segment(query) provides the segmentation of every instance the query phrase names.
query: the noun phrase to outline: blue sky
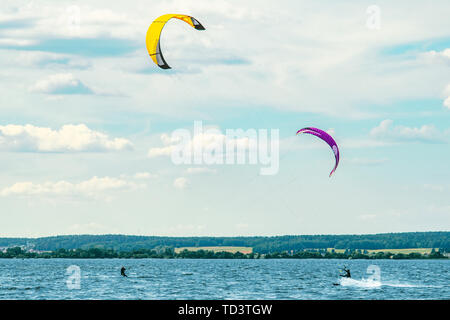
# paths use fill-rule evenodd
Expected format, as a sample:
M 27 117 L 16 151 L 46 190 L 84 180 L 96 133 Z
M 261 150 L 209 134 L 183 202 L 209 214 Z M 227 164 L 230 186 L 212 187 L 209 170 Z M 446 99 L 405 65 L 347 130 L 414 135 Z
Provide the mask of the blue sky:
M 432 5 L 419 1 L 349 1 L 344 4 L 333 1 L 286 1 L 282 6 L 272 1 L 179 0 L 165 1 L 63 1 L 2 1 L 0 6 L 0 163 L 3 169 L 0 173 L 1 236 L 38 236 L 62 234 L 113 233 L 186 236 L 197 235 L 248 235 L 369 233 L 437 230 L 450 230 L 450 4 L 446 1 L 434 1 Z M 280 129 L 280 170 L 276 176 L 260 176 L 257 165 L 175 165 L 167 155 L 149 156 L 150 152 L 166 147 L 164 138 L 179 128 L 192 129 L 195 120 L 219 129 Z M 168 12 L 189 14 L 197 18 L 207 29 L 199 32 L 180 21 L 170 21 L 163 30 L 162 48 L 166 59 L 173 69 L 161 70 L 149 59 L 145 45 L 145 35 L 150 22 Z M 313 137 L 294 135 L 297 130 L 308 125 L 330 131 L 340 147 L 342 161 L 332 178 L 327 177 L 334 160 L 329 148 Z M 367 28 L 367 8 L 374 4 L 379 7 L 380 29 Z

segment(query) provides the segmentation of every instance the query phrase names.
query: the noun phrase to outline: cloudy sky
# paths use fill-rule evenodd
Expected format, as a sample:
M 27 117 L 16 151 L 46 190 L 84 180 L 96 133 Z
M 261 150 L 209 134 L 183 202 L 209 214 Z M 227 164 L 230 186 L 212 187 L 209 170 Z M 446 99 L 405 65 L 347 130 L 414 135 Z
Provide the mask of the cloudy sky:
M 196 0 L 60 1 L 28 0 L 1 0 L 0 12 L 0 236 L 40 236 L 62 234 L 97 234 L 112 233 L 185 236 L 198 235 L 249 235 L 365 233 L 450 230 L 450 5 L 448 1 L 347 1 L 343 4 L 335 1 Z M 260 165 L 175 165 L 170 158 L 171 134 L 176 129 L 193 130 L 194 120 L 224 133 L 226 129 L 280 129 L 280 166 L 277 175 L 259 175 Z M 161 71 L 149 58 L 145 45 L 146 31 L 153 20 L 164 13 L 181 13 L 195 16 L 205 27 L 206 31 L 197 31 L 181 21 L 170 21 L 163 30 L 162 48 L 166 59 L 173 69 Z M 331 149 L 313 136 L 294 136 L 297 130 L 307 126 L 319 127 L 332 133 L 341 149 L 341 162 L 335 174 L 329 178 L 334 161 Z

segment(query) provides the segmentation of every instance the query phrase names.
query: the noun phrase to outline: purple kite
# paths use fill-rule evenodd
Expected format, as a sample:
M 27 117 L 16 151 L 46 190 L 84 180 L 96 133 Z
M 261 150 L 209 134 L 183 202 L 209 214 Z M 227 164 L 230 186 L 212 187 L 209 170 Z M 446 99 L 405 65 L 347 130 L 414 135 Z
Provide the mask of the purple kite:
M 335 166 L 331 172 L 329 176 L 331 177 L 331 176 L 335 171 L 339 163 L 339 150 L 337 145 L 335 141 L 329 134 L 324 131 L 320 129 L 311 127 L 306 127 L 308 128 L 304 128 L 297 131 L 297 135 L 303 133 L 311 134 L 316 136 L 325 141 L 332 149 L 334 153 L 336 161 Z

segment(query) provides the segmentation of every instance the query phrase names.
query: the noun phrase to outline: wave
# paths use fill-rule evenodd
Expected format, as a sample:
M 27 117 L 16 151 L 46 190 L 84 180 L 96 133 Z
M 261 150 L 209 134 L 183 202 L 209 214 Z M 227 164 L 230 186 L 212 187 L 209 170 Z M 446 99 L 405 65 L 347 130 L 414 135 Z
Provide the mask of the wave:
M 4 287 L 0 287 L 0 290 L 6 290 L 10 291 L 19 290 L 21 291 L 26 290 L 24 291 L 33 290 L 40 290 L 41 288 L 41 286 L 38 286 L 34 287 Z
M 350 278 L 340 278 L 338 283 L 342 286 L 349 286 L 365 288 L 381 288 L 382 286 L 389 287 L 407 288 L 432 287 L 440 287 L 438 286 L 422 285 L 405 283 L 393 282 L 388 282 L 378 281 L 370 279 L 366 279 L 362 278 L 361 280 Z
M 355 287 L 372 288 L 378 288 L 382 286 L 382 285 L 381 281 L 376 281 L 369 279 L 363 279 L 359 280 L 350 278 L 340 278 L 338 283 L 342 286 L 351 286 Z

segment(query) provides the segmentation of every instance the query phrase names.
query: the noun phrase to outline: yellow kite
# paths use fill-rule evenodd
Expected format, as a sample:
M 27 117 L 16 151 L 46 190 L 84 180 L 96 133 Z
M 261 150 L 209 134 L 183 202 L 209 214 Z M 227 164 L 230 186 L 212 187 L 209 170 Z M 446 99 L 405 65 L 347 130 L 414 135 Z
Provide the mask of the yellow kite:
M 165 25 L 170 19 L 175 18 L 183 21 L 187 23 L 193 27 L 198 30 L 205 30 L 205 28 L 201 25 L 199 21 L 192 17 L 187 15 L 173 14 L 167 14 L 159 17 L 155 20 L 151 24 L 147 32 L 146 39 L 146 44 L 148 52 L 154 63 L 158 65 L 161 69 L 170 69 L 170 66 L 166 62 L 162 54 L 160 47 L 160 37 L 162 30 Z

